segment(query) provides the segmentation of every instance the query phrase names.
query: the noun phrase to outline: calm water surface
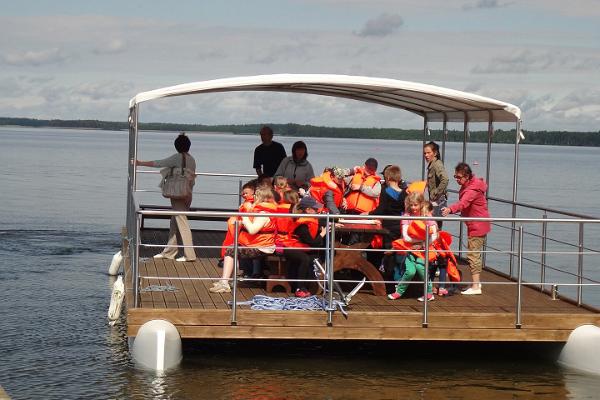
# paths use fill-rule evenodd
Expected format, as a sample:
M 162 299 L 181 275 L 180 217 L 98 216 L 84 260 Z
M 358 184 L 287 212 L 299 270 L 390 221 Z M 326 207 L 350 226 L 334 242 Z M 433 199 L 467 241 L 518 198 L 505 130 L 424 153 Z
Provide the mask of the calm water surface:
M 3 191 L 0 195 L 0 285 L 2 329 L 0 339 L 0 385 L 15 399 L 87 399 L 110 398 L 169 399 L 434 399 L 597 398 L 600 387 L 599 379 L 560 369 L 553 362 L 557 348 L 545 346 L 530 348 L 475 345 L 426 345 L 383 343 L 269 343 L 187 343 L 183 365 L 163 376 L 135 369 L 129 358 L 123 324 L 112 329 L 105 323 L 112 279 L 105 274 L 113 253 L 120 247 L 119 231 L 124 221 L 127 145 L 125 132 L 0 128 Z M 586 183 L 587 194 L 573 202 L 573 196 L 581 187 L 581 174 L 598 161 L 597 149 L 521 146 L 520 200 L 600 216 L 600 185 Z M 317 171 L 329 164 L 348 166 L 361 163 L 367 156 L 376 155 L 381 165 L 399 163 L 406 179 L 420 178 L 420 144 L 415 142 L 320 139 L 308 139 L 309 157 Z M 252 148 L 259 143 L 257 137 L 205 134 L 191 134 L 199 171 L 251 173 Z M 494 145 L 492 195 L 509 199 L 512 176 L 512 146 Z M 173 134 L 146 133 L 140 144 L 140 159 L 157 159 L 171 154 Z M 222 179 L 197 182 L 197 191 L 237 190 L 237 183 Z M 467 160 L 480 162 L 478 174 L 485 174 L 485 145 L 470 145 Z M 454 165 L 460 156 L 460 145 L 448 144 L 447 165 Z M 156 175 L 140 177 L 140 187 L 155 191 Z M 214 203 L 210 196 L 196 195 L 195 204 Z M 148 202 L 163 201 L 157 193 L 147 193 Z M 289 149 L 295 138 L 280 138 Z M 598 247 L 598 235 L 586 245 Z

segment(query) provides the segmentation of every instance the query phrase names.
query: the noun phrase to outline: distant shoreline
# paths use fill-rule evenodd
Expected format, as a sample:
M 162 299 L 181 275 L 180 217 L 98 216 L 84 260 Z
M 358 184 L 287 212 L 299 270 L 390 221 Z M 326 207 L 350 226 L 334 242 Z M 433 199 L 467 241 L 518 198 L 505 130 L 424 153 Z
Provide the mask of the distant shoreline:
M 411 140 L 421 141 L 423 134 L 421 129 L 371 128 L 344 128 L 294 124 L 287 124 L 268 124 L 273 128 L 277 135 L 296 137 L 360 138 L 367 139 Z M 128 131 L 128 122 L 89 120 L 48 120 L 25 118 L 0 117 L 0 126 L 97 130 Z M 524 130 L 525 139 L 521 144 L 600 147 L 600 132 L 538 131 L 530 131 Z M 259 131 L 262 124 L 214 125 L 192 124 L 158 123 L 139 123 L 139 129 L 146 131 L 179 131 L 241 134 L 246 135 Z M 506 131 L 498 129 L 494 134 L 492 143 L 515 143 L 515 129 Z M 487 142 L 487 131 L 472 131 L 468 142 Z M 448 142 L 463 142 L 464 131 L 448 130 Z M 442 141 L 442 131 L 431 129 L 430 140 Z

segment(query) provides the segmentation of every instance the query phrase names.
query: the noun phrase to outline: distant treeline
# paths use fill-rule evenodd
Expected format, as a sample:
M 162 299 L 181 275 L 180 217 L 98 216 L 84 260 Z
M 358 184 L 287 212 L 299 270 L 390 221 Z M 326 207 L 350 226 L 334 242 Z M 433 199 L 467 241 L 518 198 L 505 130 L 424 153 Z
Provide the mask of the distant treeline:
M 290 124 L 269 124 L 275 131 L 277 135 L 304 137 L 359 138 L 414 140 L 422 140 L 422 129 L 368 128 L 343 128 Z M 600 132 L 536 131 L 524 131 L 525 139 L 522 144 L 577 146 L 600 146 Z M 34 127 L 76 128 L 87 129 L 118 130 L 127 130 L 129 125 L 125 122 L 90 120 L 45 120 L 25 118 L 8 118 L 0 117 L 0 125 L 12 125 Z M 144 130 L 219 132 L 238 134 L 257 134 L 263 124 L 221 125 L 186 124 L 164 123 L 140 123 L 139 129 Z M 493 143 L 514 143 L 516 134 L 514 130 L 496 130 L 493 137 Z M 487 131 L 475 131 L 470 133 L 469 142 L 487 142 Z M 447 139 L 454 142 L 463 142 L 463 131 L 450 130 Z M 441 134 L 440 130 L 431 130 L 431 140 L 441 140 Z

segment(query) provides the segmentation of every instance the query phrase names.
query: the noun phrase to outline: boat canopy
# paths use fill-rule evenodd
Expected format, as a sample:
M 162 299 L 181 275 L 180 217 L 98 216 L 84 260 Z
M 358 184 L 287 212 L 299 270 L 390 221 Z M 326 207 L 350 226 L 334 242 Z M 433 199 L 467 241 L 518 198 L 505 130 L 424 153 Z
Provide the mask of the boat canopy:
M 431 85 L 391 79 L 356 76 L 323 74 L 274 74 L 220 79 L 189 83 L 139 93 L 131 99 L 129 105 L 130 109 L 143 102 L 159 98 L 202 93 L 240 91 L 266 91 L 302 93 L 347 98 L 406 110 L 424 117 L 429 122 L 519 122 L 521 118 L 521 111 L 517 106 L 493 99 L 469 93 Z

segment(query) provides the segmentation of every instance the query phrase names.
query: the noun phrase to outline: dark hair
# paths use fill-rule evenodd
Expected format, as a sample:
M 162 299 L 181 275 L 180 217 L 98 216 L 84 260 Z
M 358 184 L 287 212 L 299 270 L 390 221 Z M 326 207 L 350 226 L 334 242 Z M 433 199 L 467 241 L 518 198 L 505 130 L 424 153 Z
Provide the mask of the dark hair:
M 174 140 L 174 145 L 176 149 L 179 153 L 185 153 L 189 151 L 191 144 L 191 143 L 190 139 L 186 136 L 184 132 L 183 132 Z
M 440 159 L 439 146 L 438 144 L 432 141 L 430 141 L 423 146 L 426 147 L 430 147 L 433 152 L 434 152 L 436 159 Z
M 252 189 L 253 191 L 255 190 L 257 185 L 256 184 L 256 179 L 254 179 L 252 180 L 247 182 L 242 186 L 242 190 L 248 188 Z
M 265 125 L 263 126 L 262 126 L 259 132 L 263 132 L 264 131 L 268 133 L 269 133 L 272 137 L 274 133 L 271 127 L 266 125 Z
M 292 157 L 295 161 L 295 151 L 300 148 L 303 148 L 305 151 L 304 157 L 300 160 L 297 161 L 301 161 L 306 160 L 307 156 L 308 158 L 308 153 L 306 144 L 302 141 L 298 141 L 294 143 L 292 147 Z
M 365 162 L 365 166 L 367 166 L 371 167 L 375 169 L 377 169 L 378 165 L 378 163 L 376 159 L 374 158 L 368 158 Z
M 472 177 L 472 170 L 470 166 L 466 163 L 462 162 L 458 164 L 457 164 L 455 168 L 455 172 L 459 172 L 469 179 Z

